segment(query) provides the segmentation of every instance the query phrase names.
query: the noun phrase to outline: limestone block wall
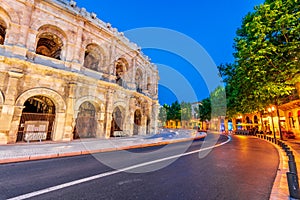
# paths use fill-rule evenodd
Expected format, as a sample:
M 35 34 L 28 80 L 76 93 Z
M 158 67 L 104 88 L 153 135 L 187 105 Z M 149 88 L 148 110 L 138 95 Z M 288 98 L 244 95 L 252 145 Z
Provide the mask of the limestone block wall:
M 0 143 L 15 143 L 24 125 L 20 123 L 24 112 L 28 112 L 26 106 L 29 101 L 40 101 L 48 98 L 49 104 L 55 108 L 55 118 L 50 136 L 51 140 L 59 141 L 76 139 L 75 135 L 83 126 L 77 126 L 84 119 L 88 119 L 94 124 L 91 129 L 93 133 L 85 130 L 88 136 L 109 138 L 114 135 L 113 131 L 126 135 L 157 133 L 158 100 L 157 87 L 159 77 L 157 69 L 141 52 L 136 44 L 132 43 L 114 28 L 97 18 L 94 13 L 89 13 L 83 8 L 78 8 L 73 1 L 53 0 L 36 1 L 32 0 L 1 0 L 0 5 L 0 25 L 1 29 L 0 36 L 4 42 L 0 46 Z

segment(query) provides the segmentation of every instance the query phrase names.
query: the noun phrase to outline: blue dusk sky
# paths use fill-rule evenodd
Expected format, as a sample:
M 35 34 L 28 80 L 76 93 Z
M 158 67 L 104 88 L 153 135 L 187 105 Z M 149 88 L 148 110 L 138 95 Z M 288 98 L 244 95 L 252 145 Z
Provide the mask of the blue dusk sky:
M 85 7 L 87 11 L 96 13 L 98 18 L 105 22 L 112 24 L 112 27 L 116 28 L 133 42 L 138 44 L 146 55 L 150 57 L 151 61 L 158 66 L 159 73 L 160 77 L 158 91 L 160 104 L 170 104 L 175 101 L 196 102 L 208 97 L 210 92 L 218 85 L 222 84 L 220 78 L 217 77 L 216 65 L 232 62 L 234 59 L 232 55 L 234 51 L 233 44 L 236 31 L 241 25 L 242 19 L 248 12 L 253 11 L 254 6 L 262 4 L 264 0 L 232 0 L 228 1 L 220 0 L 211 1 L 195 0 L 180 1 L 160 0 L 145 1 L 131 0 L 126 1 L 122 0 L 107 1 L 83 0 L 77 0 L 77 6 L 81 7 Z

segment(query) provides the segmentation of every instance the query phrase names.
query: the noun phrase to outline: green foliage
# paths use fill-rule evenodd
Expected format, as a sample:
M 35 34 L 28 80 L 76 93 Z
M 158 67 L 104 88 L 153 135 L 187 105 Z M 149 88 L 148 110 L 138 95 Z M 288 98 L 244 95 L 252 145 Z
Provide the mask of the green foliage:
M 160 108 L 159 113 L 159 120 L 162 122 L 164 122 L 168 120 L 180 121 L 183 120 L 189 121 L 192 117 L 192 108 L 191 103 L 181 102 L 181 104 L 178 103 L 178 101 L 176 101 L 172 103 L 171 106 L 165 104 Z
M 300 70 L 299 62 L 300 36 L 300 4 L 298 0 L 266 0 L 265 4 L 255 7 L 254 13 L 249 13 L 244 17 L 241 28 L 237 30 L 234 46 L 236 50 L 234 63 L 219 66 L 220 75 L 223 77 L 226 84 L 227 104 L 228 109 L 227 115 L 232 116 L 238 113 L 245 113 L 260 110 L 270 104 L 280 104 L 282 100 L 292 93 L 295 88 L 291 81 Z
M 206 98 L 202 100 L 198 107 L 198 114 L 200 121 L 203 121 L 201 122 L 208 120 L 208 121 L 211 120 L 211 103 L 210 98 Z
M 177 102 L 179 101 L 175 101 L 175 102 L 171 104 L 168 114 L 168 120 L 172 120 L 179 121 L 181 120 L 181 107 L 179 103 Z
M 210 95 L 211 109 L 211 115 L 212 117 L 225 116 L 226 114 L 226 95 L 225 88 L 221 86 L 218 86 L 213 92 L 212 91 Z
M 158 116 L 159 120 L 163 123 L 167 121 L 167 114 L 169 107 L 167 104 L 165 104 L 161 107 L 160 107 L 159 111 L 159 115 Z
M 192 117 L 192 108 L 191 103 L 181 102 L 181 119 L 187 121 L 189 121 Z

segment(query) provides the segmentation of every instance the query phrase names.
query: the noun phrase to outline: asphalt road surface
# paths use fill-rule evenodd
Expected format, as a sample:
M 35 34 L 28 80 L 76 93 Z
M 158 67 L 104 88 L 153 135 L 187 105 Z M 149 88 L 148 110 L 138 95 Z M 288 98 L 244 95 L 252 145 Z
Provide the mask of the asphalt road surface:
M 155 200 L 159 199 L 168 200 L 187 200 L 201 199 L 206 200 L 215 199 L 220 200 L 224 199 L 233 200 L 268 200 L 279 164 L 279 159 L 277 151 L 273 146 L 266 142 L 253 137 L 241 136 L 233 136 L 230 142 L 224 135 L 219 139 L 217 147 L 212 149 L 207 148 L 207 144 L 213 144 L 219 135 L 209 134 L 204 145 L 201 140 L 157 147 L 144 148 L 127 151 L 104 153 L 90 155 L 17 163 L 0 165 L 0 199 L 7 199 L 11 198 L 20 199 L 90 199 L 123 200 L 132 199 Z

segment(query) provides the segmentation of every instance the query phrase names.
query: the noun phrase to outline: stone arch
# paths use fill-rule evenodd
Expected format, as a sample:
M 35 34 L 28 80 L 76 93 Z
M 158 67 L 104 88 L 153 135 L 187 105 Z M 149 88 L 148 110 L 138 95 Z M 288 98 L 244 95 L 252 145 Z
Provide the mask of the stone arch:
M 47 97 L 52 100 L 55 105 L 57 114 L 58 113 L 62 113 L 65 112 L 66 108 L 66 105 L 64 100 L 61 95 L 60 95 L 56 92 L 50 89 L 44 88 L 35 88 L 26 91 L 19 96 L 16 101 L 16 106 L 23 106 L 24 104 L 30 97 L 39 95 Z
M 105 112 L 104 103 L 103 105 L 104 100 L 102 100 L 94 96 L 85 96 L 80 98 L 76 101 L 74 109 L 76 111 L 78 111 L 81 104 L 87 101 L 91 102 L 94 105 L 97 112 Z
M 7 26 L 6 26 L 4 21 L 0 18 L 0 45 L 4 45 L 5 38 L 7 29 Z
M 142 92 L 143 88 L 143 73 L 141 69 L 139 67 L 136 71 L 135 77 L 136 91 L 138 92 Z
M 146 134 L 151 134 L 151 119 L 149 115 L 146 115 Z
M 87 39 L 83 41 L 81 45 L 82 50 L 85 51 L 88 45 L 93 44 L 98 46 L 100 51 L 101 51 L 102 58 L 102 62 L 100 64 L 103 66 L 99 66 L 102 68 L 105 67 L 109 67 L 106 65 L 110 64 L 106 62 L 108 62 L 108 53 L 107 55 L 108 50 L 104 43 L 100 43 L 100 42 L 94 39 Z M 82 65 L 84 62 L 84 55 L 82 55 L 81 59 L 82 61 Z
M 50 99 L 54 105 L 55 109 L 54 119 L 53 119 L 50 132 L 51 132 L 51 140 L 57 141 L 58 140 L 62 140 L 64 132 L 65 115 L 66 105 L 64 100 L 61 95 L 60 95 L 56 92 L 50 89 L 44 88 L 33 88 L 22 93 L 17 99 L 15 105 L 17 107 L 22 107 L 24 106 L 26 101 L 33 97 L 38 96 L 42 96 Z M 14 113 L 15 124 L 20 128 L 21 117 L 24 116 L 22 112 L 19 113 L 17 112 Z M 14 133 L 17 137 L 18 132 Z
M 80 105 L 76 119 L 76 124 L 74 128 L 74 133 L 73 137 L 74 139 L 83 138 L 92 138 L 96 137 L 97 129 L 96 109 L 94 105 L 89 101 L 85 101 Z
M 123 135 L 125 116 L 125 109 L 124 107 L 119 105 L 120 106 L 115 106 L 113 110 L 112 116 L 111 127 L 110 137 L 119 136 Z M 116 133 L 117 131 L 117 135 Z
M 4 45 L 5 43 L 5 41 L 8 35 L 7 33 L 9 32 L 10 28 L 10 24 L 11 20 L 9 14 L 4 10 L 0 7 L 0 45 Z
M 0 16 L 4 17 L 4 13 L 7 17 L 7 21 L 6 21 L 8 25 L 8 21 L 10 21 L 17 24 L 20 24 L 20 20 L 18 15 L 16 11 L 10 6 L 6 3 L 2 1 L 0 3 Z
M 125 78 L 125 74 L 128 70 L 129 66 L 128 62 L 124 57 L 123 59 L 122 57 L 118 59 L 115 63 L 115 69 L 116 83 L 121 86 L 123 86 L 124 78 Z
M 37 54 L 39 54 L 61 60 L 64 60 L 66 56 L 66 52 L 67 36 L 63 30 L 56 26 L 54 26 L 50 24 L 44 24 L 44 25 L 38 28 L 38 33 L 36 37 L 35 50 Z
M 101 68 L 102 65 L 103 67 L 104 61 L 104 57 L 102 48 L 97 44 L 93 43 L 89 43 L 85 48 L 85 52 L 83 66 L 90 69 L 97 71 L 102 71 Z
M 151 88 L 151 79 L 149 75 L 147 78 L 147 86 L 146 86 L 148 91 L 150 92 Z
M 73 137 L 74 139 L 86 137 L 99 137 L 103 131 L 104 121 L 105 107 L 103 103 L 104 101 L 94 96 L 84 96 L 77 100 L 75 104 L 74 109 L 75 110 L 73 120 L 74 118 Z M 82 122 L 78 123 L 78 118 L 80 118 L 79 121 L 84 121 L 89 123 L 89 126 L 86 126 L 86 127 L 79 125 L 83 123 Z M 87 115 L 85 115 L 82 106 L 88 107 L 90 107 L 86 109 Z M 83 132 L 82 130 L 78 132 L 78 127 L 83 127 L 85 128 Z M 88 109 L 90 108 L 94 107 L 94 112 L 93 109 Z M 88 106 L 84 104 L 92 104 Z
M 140 131 L 141 131 L 142 121 L 142 113 L 140 109 L 136 109 L 134 113 L 134 124 L 133 135 L 139 135 Z

